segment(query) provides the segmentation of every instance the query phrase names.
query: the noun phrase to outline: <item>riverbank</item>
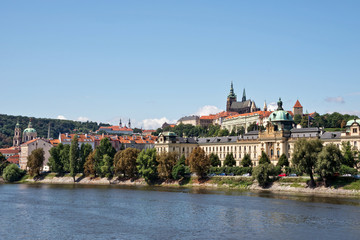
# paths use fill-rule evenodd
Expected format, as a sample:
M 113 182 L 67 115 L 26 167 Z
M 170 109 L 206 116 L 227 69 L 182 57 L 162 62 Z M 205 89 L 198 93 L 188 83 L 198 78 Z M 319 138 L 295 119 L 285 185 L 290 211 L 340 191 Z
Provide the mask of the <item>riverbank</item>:
M 274 182 L 265 188 L 260 187 L 251 177 L 213 177 L 199 182 L 197 178 L 188 179 L 184 182 L 180 183 L 177 181 L 157 182 L 154 186 L 173 187 L 200 188 L 223 189 L 245 190 L 256 191 L 264 191 L 278 193 L 297 193 L 313 195 L 342 196 L 355 196 L 360 197 L 360 191 L 353 189 L 344 189 L 344 186 L 338 186 L 326 187 L 322 186 L 314 188 L 309 188 L 306 183 L 306 179 L 302 178 L 283 178 Z M 22 179 L 21 183 L 33 183 L 56 184 L 74 184 L 97 185 L 144 186 L 148 185 L 143 178 L 133 180 L 129 179 L 124 180 L 120 180 L 116 178 L 111 179 L 103 178 L 94 178 L 77 176 L 74 182 L 72 177 L 68 176 L 58 177 L 52 174 L 36 180 L 28 178 Z

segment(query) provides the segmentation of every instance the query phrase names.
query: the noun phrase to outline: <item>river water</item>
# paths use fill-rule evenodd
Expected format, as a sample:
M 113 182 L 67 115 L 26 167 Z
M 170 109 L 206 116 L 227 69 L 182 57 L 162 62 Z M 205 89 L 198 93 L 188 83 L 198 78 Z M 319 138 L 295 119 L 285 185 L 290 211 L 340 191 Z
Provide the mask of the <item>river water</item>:
M 258 193 L 243 191 L 238 191 L 144 187 L 97 186 L 79 185 L 12 184 L 0 184 L 0 239 L 360 239 L 360 198 L 340 198 Z

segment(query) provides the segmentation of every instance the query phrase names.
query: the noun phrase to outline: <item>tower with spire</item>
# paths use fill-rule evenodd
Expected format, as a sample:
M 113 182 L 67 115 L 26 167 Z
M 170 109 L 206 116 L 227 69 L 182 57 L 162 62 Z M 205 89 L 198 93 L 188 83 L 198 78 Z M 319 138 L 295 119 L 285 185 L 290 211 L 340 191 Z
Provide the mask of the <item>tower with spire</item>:
M 233 82 L 231 82 L 231 85 L 230 92 L 227 98 L 226 111 L 231 111 L 231 107 L 232 103 L 237 101 L 237 97 L 234 92 L 233 86 Z
M 245 102 L 246 101 L 246 97 L 245 88 L 243 90 L 242 102 Z
M 121 118 L 119 122 L 119 127 L 122 128 L 122 123 Z
M 301 115 L 302 117 L 303 113 L 303 107 L 300 103 L 298 99 L 293 107 L 293 114 L 296 115 Z
M 16 147 L 20 146 L 21 142 L 21 131 L 19 121 L 17 121 L 17 123 L 15 127 L 14 134 L 13 142 L 13 146 Z
M 263 111 L 267 111 L 268 110 L 267 107 L 266 101 L 265 99 L 264 104 Z
M 128 127 L 131 128 L 131 122 L 129 118 Z

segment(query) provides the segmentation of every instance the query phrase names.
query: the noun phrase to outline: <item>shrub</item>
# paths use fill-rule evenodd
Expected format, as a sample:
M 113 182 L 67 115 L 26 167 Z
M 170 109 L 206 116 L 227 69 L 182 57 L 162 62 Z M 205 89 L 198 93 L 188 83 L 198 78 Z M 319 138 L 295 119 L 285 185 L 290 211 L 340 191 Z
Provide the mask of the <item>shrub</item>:
M 357 170 L 353 168 L 346 165 L 341 165 L 340 168 L 339 172 L 341 175 L 346 174 L 356 175 L 358 172 Z
M 273 169 L 273 165 L 268 163 L 264 163 L 259 165 L 253 169 L 253 175 L 258 182 L 259 186 L 265 187 L 270 181 L 270 176 L 274 170 Z
M 20 180 L 23 175 L 24 175 L 24 171 L 21 170 L 18 166 L 14 164 L 10 164 L 5 168 L 3 172 L 3 176 L 4 180 L 8 182 L 12 182 Z

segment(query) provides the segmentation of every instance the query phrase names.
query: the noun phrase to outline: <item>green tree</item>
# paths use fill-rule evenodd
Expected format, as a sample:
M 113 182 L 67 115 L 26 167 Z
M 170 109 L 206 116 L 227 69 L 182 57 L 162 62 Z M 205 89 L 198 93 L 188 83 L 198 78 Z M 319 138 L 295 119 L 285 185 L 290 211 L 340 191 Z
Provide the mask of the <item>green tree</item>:
M 157 155 L 157 159 L 158 165 L 157 169 L 159 177 L 166 180 L 172 178 L 172 171 L 178 159 L 178 154 L 175 152 L 166 152 Z
M 95 160 L 95 170 L 96 174 L 102 175 L 101 167 L 104 165 L 103 158 L 104 160 L 104 155 L 108 155 L 109 157 L 113 159 L 116 152 L 116 151 L 112 146 L 110 141 L 109 138 L 105 137 L 102 139 L 101 140 L 99 146 L 96 147 Z
M 93 150 L 91 145 L 88 143 L 85 144 L 83 143 L 80 148 L 80 156 L 79 169 L 79 173 L 84 173 L 84 167 L 86 160 L 89 155 Z
M 191 172 L 196 173 L 199 178 L 202 178 L 206 176 L 210 167 L 210 160 L 203 149 L 199 147 L 196 147 L 191 153 L 188 159 L 187 160 L 190 167 Z
M 104 163 L 101 167 L 101 173 L 102 177 L 107 177 L 105 178 L 111 179 L 113 176 L 113 158 L 112 158 L 106 154 L 103 157 L 103 163 Z
M 48 164 L 50 168 L 51 171 L 58 174 L 59 175 L 63 174 L 64 170 L 63 161 L 62 163 L 60 151 L 61 153 L 61 148 L 63 148 L 63 146 L 60 142 L 59 146 L 53 147 L 49 150 L 50 156 Z
M 318 159 L 316 163 L 315 170 L 321 177 L 324 180 L 325 186 L 328 186 L 328 180 L 334 173 L 339 171 L 342 160 L 342 155 L 340 150 L 337 146 L 333 144 L 328 144 L 330 145 L 326 145 L 318 155 Z
M 230 131 L 230 136 L 237 136 L 236 131 L 235 133 L 235 129 L 232 129 L 231 133 Z
M 33 177 L 40 175 L 41 169 L 42 171 L 44 161 L 45 159 L 44 155 L 44 151 L 42 148 L 38 148 L 38 149 L 33 150 L 27 159 L 27 167 L 29 170 L 29 174 L 32 178 Z
M 136 161 L 140 151 L 138 149 L 132 148 L 127 148 L 127 149 L 120 151 L 119 151 L 115 154 L 114 161 L 114 171 L 117 176 L 120 176 L 122 173 L 124 177 L 128 177 L 132 178 L 136 176 L 137 170 Z
M 14 182 L 20 180 L 20 179 L 23 175 L 23 171 L 15 164 L 9 164 L 4 170 L 2 175 L 5 181 L 10 182 Z
M 294 116 L 294 122 L 296 125 L 300 123 L 302 119 L 302 116 L 299 114 L 298 114 Z
M 145 150 L 142 150 L 138 156 L 136 161 L 139 174 L 142 175 L 147 183 L 151 183 L 154 181 L 158 178 L 157 167 L 158 164 L 156 160 L 156 149 L 149 149 Z
M 221 162 L 217 154 L 211 153 L 209 157 L 211 164 L 211 166 L 216 167 L 221 166 Z
M 95 164 L 95 156 L 96 150 L 92 152 L 91 152 L 88 156 L 84 165 L 84 174 L 85 176 L 89 176 L 92 175 L 96 177 Z
M 308 116 L 303 116 L 300 122 L 301 127 L 303 128 L 307 128 L 309 124 Z
M 280 157 L 278 162 L 277 165 L 278 166 L 282 167 L 286 166 L 284 167 L 289 167 L 289 162 L 287 157 L 286 154 L 283 153 Z
M 343 164 L 350 167 L 354 167 L 356 162 L 355 161 L 355 151 L 353 150 L 351 145 L 349 141 L 345 141 L 347 142 L 342 142 L 342 155 L 343 153 L 342 164 Z
M 232 167 L 237 164 L 236 163 L 236 162 L 232 153 L 228 153 L 225 158 L 224 165 L 225 166 Z
M 269 158 L 267 154 L 263 151 L 262 150 L 261 156 L 259 160 L 259 164 L 263 164 L 268 163 L 270 164 L 271 163 Z
M 268 162 L 264 162 L 266 163 L 260 164 L 253 169 L 253 176 L 258 182 L 259 186 L 265 187 L 270 181 L 270 176 L 272 175 L 273 169 L 274 168 L 272 164 L 269 164 Z
M 71 142 L 69 155 L 70 157 L 70 163 L 69 165 L 70 175 L 73 179 L 74 183 L 75 182 L 75 178 L 78 171 L 79 159 L 79 151 L 78 140 L 78 136 L 75 134 L 73 137 Z
M 6 160 L 5 156 L 2 155 L 2 153 L 0 153 L 0 175 L 2 175 L 3 171 L 9 164 L 10 163 Z
M 175 180 L 178 180 L 184 178 L 187 173 L 189 172 L 185 162 L 186 162 L 185 156 L 183 154 L 178 161 L 176 163 L 172 170 L 172 175 Z
M 251 158 L 249 154 L 245 154 L 241 162 L 242 166 L 245 167 L 252 167 L 253 163 L 252 165 L 252 162 Z
M 323 146 L 321 141 L 317 139 L 313 140 L 300 139 L 295 142 L 294 151 L 292 159 L 292 162 L 295 167 L 301 171 L 304 172 L 309 175 L 311 180 L 310 184 L 312 187 L 315 186 L 315 183 L 313 175 L 314 169 L 315 166 L 318 158 L 318 155 L 321 151 Z
M 224 136 L 229 136 L 230 134 L 228 130 L 229 129 L 222 129 L 218 132 L 218 136 L 221 136 L 219 137 Z
M 70 170 L 70 145 L 66 144 L 64 145 L 61 146 L 63 147 L 60 147 L 60 156 L 63 167 L 63 171 L 65 172 L 69 172 Z M 60 145 L 60 144 L 58 145 L 59 147 Z

